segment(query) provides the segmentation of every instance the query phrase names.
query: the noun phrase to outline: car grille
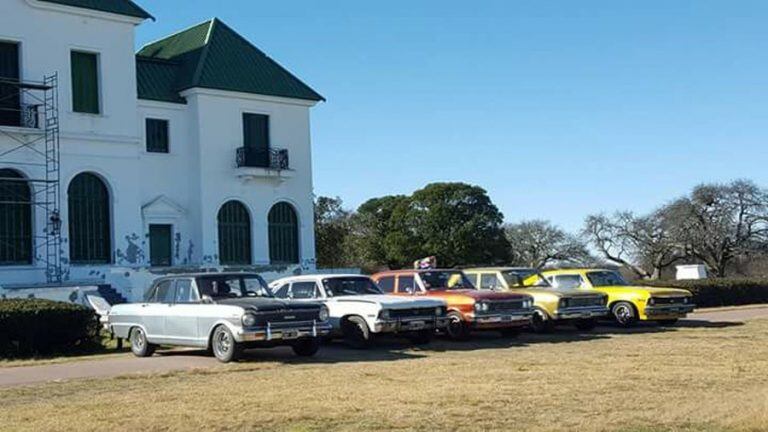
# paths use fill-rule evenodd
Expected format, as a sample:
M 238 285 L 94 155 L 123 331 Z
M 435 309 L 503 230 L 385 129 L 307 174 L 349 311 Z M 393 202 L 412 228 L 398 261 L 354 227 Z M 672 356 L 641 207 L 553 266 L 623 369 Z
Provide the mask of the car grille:
M 654 297 L 654 304 L 657 305 L 682 304 L 684 304 L 685 297 Z
M 568 299 L 568 307 L 580 307 L 599 306 L 603 306 L 603 297 L 598 297 L 590 296 L 588 297 L 573 297 Z
M 523 304 L 522 300 L 513 300 L 509 301 L 490 301 L 488 304 L 489 308 L 489 312 L 496 312 L 517 311 L 523 308 Z
M 318 319 L 318 310 L 284 310 L 282 311 L 273 311 L 260 313 L 256 314 L 257 320 L 257 325 L 264 326 L 268 322 L 273 324 L 278 323 L 289 323 L 299 321 L 312 321 Z
M 398 309 L 394 309 L 390 310 L 390 318 L 398 318 L 425 317 L 430 317 L 430 318 L 435 316 L 435 307 L 430 307 L 428 308 L 420 308 Z

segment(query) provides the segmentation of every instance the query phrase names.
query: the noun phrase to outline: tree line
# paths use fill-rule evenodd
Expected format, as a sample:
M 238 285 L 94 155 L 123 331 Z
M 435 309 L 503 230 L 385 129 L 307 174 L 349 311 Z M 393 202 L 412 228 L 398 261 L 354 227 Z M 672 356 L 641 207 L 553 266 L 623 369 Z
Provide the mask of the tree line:
M 557 265 L 604 265 L 608 263 L 625 267 L 639 277 L 651 279 L 660 277 L 664 270 L 681 263 L 704 263 L 714 276 L 726 276 L 736 262 L 768 255 L 768 192 L 749 181 L 739 180 L 724 184 L 701 184 L 686 195 L 673 200 L 646 214 L 620 211 L 611 214 L 599 213 L 587 216 L 580 232 L 570 233 L 545 220 L 529 220 L 508 224 L 483 188 L 462 183 L 432 183 L 410 195 L 391 195 L 370 199 L 354 211 L 345 208 L 339 198 L 317 197 L 315 201 L 316 252 L 318 268 L 358 267 L 368 270 L 410 267 L 415 259 L 435 255 L 440 266 L 513 265 L 540 268 Z

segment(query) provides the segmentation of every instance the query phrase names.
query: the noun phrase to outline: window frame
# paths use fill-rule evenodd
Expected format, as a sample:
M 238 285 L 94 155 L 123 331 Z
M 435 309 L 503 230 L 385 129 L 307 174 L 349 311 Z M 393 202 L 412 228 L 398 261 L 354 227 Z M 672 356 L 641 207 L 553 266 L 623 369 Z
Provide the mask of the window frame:
M 151 154 L 171 154 L 171 136 L 170 119 L 157 117 L 145 117 L 144 126 L 144 152 Z M 165 137 L 164 149 L 154 149 L 150 148 L 150 122 L 161 123 L 164 125 Z
M 398 293 L 402 293 L 414 295 L 420 291 L 416 275 L 414 274 L 405 274 L 401 275 L 397 275 L 397 281 L 396 285 Z M 411 292 L 401 290 L 401 281 L 403 278 L 408 279 L 412 279 L 413 283 L 413 291 Z
M 201 299 L 194 280 L 193 278 L 180 278 L 174 280 L 174 304 L 195 304 L 200 303 Z M 180 302 L 178 299 L 179 285 L 183 282 L 189 282 L 190 286 L 190 292 L 191 296 L 194 300 Z
M 321 298 L 320 291 L 317 281 L 311 280 L 303 280 L 297 281 L 292 282 L 288 292 L 289 297 L 288 298 L 292 300 L 315 300 Z M 294 295 L 294 287 L 299 284 L 312 284 L 314 288 L 313 295 L 312 297 L 308 297 L 296 298 Z
M 379 288 L 384 294 L 389 294 L 396 293 L 396 277 L 393 275 L 388 275 L 386 276 L 382 276 L 378 278 L 379 279 L 375 281 L 376 284 Z M 391 281 L 391 289 L 387 290 L 382 287 L 381 282 L 386 279 L 392 280 Z
M 70 86 L 71 96 L 70 100 L 71 108 L 71 112 L 80 115 L 99 116 L 103 116 L 104 109 L 103 108 L 101 54 L 100 52 L 84 49 L 72 48 L 70 51 Z M 90 111 L 79 110 L 75 100 L 76 96 L 75 87 L 75 55 L 80 55 L 93 56 L 95 60 L 95 78 L 96 112 Z
M 113 250 L 114 244 L 113 203 L 112 193 L 107 182 L 99 175 L 91 171 L 82 171 L 73 176 L 70 180 L 67 186 L 67 212 L 68 224 L 67 235 L 69 247 L 68 256 L 70 264 L 74 266 L 83 265 L 107 265 L 114 264 L 115 259 Z M 88 254 L 87 259 L 77 258 L 72 258 L 75 242 L 73 234 L 74 224 L 70 189 L 76 180 L 82 176 L 87 177 L 94 177 L 104 189 L 106 202 L 103 216 L 106 227 L 103 233 L 106 244 L 105 257 L 98 259 L 93 259 L 93 253 Z

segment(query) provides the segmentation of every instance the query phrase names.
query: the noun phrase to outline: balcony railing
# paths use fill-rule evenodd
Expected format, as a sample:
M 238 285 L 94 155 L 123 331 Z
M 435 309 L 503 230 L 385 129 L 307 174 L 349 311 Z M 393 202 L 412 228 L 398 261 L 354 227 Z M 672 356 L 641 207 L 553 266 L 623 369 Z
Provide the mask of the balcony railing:
M 248 147 L 239 147 L 236 153 L 236 163 L 238 168 L 248 167 L 272 169 L 273 170 L 289 170 L 289 157 L 287 149 L 280 149 L 272 148 L 268 150 L 258 150 Z
M 21 104 L 13 106 L 5 105 L 0 104 L 0 126 L 7 126 L 27 128 L 39 128 L 40 125 L 39 104 Z

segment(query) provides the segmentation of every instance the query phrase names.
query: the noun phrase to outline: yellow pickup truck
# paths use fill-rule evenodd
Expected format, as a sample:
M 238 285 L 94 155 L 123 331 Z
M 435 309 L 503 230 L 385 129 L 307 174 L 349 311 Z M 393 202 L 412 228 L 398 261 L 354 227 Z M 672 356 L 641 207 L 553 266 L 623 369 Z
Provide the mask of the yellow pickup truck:
M 557 289 L 548 283 L 535 269 L 515 267 L 468 268 L 463 271 L 478 288 L 489 290 L 518 292 L 532 296 L 534 300 L 534 314 L 531 321 L 531 328 L 536 332 L 547 332 L 553 329 L 555 325 L 571 323 L 580 330 L 590 330 L 595 327 L 598 318 L 606 316 L 609 312 L 606 306 L 607 296 L 597 291 L 581 290 L 567 290 Z
M 662 325 L 672 325 L 694 310 L 693 297 L 689 291 L 681 289 L 634 286 L 628 283 L 618 271 L 605 269 L 562 269 L 542 272 L 544 277 L 549 283 L 558 288 L 598 290 L 608 295 L 608 306 L 614 319 L 619 325 L 627 327 L 638 321 L 655 321 Z

